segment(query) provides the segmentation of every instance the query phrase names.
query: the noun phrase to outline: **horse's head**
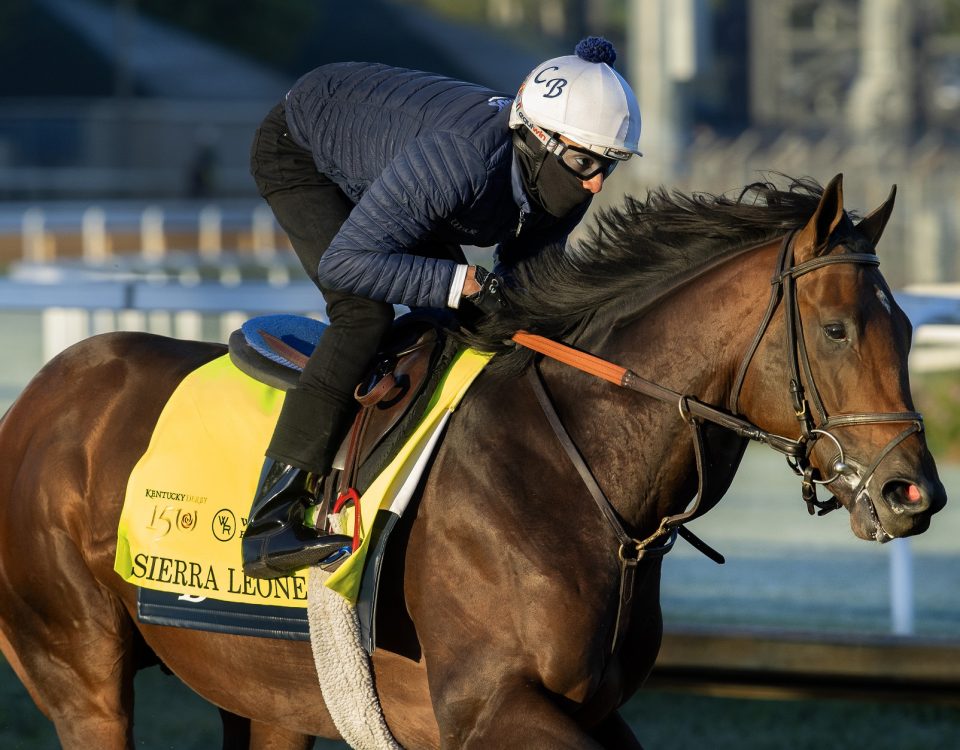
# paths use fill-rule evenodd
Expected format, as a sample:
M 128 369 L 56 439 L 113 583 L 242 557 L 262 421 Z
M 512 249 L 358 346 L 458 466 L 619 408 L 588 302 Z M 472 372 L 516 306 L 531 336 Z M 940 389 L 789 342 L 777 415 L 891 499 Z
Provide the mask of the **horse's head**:
M 895 189 L 881 206 L 855 225 L 843 208 L 842 175 L 836 176 L 824 190 L 819 205 L 805 226 L 796 232 L 782 262 L 782 299 L 743 382 L 740 406 L 760 427 L 801 440 L 806 452 L 798 458 L 798 469 L 805 474 L 804 489 L 808 500 L 816 483 L 824 485 L 850 513 L 852 530 L 858 537 L 880 541 L 920 533 L 928 528 L 931 516 L 945 505 L 946 495 L 924 437 L 921 416 L 914 411 L 909 386 L 907 363 L 912 327 L 877 268 L 876 245 L 893 208 Z

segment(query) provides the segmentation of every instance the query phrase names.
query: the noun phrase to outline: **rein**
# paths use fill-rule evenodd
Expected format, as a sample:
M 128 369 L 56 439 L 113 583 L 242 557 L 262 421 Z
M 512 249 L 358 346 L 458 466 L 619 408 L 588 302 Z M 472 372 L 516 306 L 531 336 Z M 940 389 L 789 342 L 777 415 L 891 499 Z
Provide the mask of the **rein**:
M 793 266 L 793 232 L 784 237 L 772 283 L 772 291 L 764 317 L 738 370 L 727 411 L 649 380 L 624 367 L 556 341 L 520 330 L 512 336 L 513 342 L 559 362 L 616 385 L 664 402 L 677 404 L 679 415 L 689 426 L 693 439 L 699 486 L 694 500 L 683 513 L 664 517 L 654 533 L 639 541 L 629 534 L 562 423 L 547 393 L 537 364 L 528 371 L 530 384 L 552 429 L 619 542 L 620 594 L 611 652 L 616 652 L 627 630 L 637 565 L 641 560 L 662 558 L 673 546 L 678 534 L 713 560 L 723 564 L 724 558 L 682 525 L 714 508 L 720 496 L 703 503 L 705 493 L 703 421 L 713 423 L 751 441 L 759 442 L 786 456 L 789 466 L 802 478 L 801 493 L 811 515 L 819 507 L 819 516 L 841 507 L 839 500 L 818 501 L 815 486 L 860 473 L 845 461 L 842 445 L 831 428 L 891 422 L 910 422 L 909 426 L 891 440 L 861 476 L 853 496 L 857 499 L 884 458 L 907 437 L 922 430 L 922 415 L 917 412 L 843 414 L 829 417 L 817 390 L 804 341 L 796 292 L 797 277 L 837 263 L 880 264 L 875 253 L 849 253 L 817 257 Z M 787 341 L 791 365 L 790 392 L 802 435 L 797 440 L 773 434 L 734 414 L 737 409 L 746 373 L 782 299 L 785 308 Z M 833 466 L 834 475 L 827 479 L 815 479 L 816 470 L 808 461 L 815 444 L 823 436 L 836 445 L 839 455 Z M 814 421 L 802 382 L 807 382 L 819 421 Z M 666 534 L 666 541 L 656 544 Z

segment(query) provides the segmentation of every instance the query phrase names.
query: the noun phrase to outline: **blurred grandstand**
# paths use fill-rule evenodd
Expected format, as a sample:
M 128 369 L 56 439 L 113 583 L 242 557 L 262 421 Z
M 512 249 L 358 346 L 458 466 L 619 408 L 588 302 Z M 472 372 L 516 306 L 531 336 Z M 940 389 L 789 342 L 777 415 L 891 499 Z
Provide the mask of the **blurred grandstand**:
M 539 59 L 566 51 L 584 33 L 603 33 L 619 44 L 621 68 L 633 82 L 643 105 L 645 158 L 623 168 L 602 196 L 605 202 L 658 185 L 714 192 L 737 191 L 769 170 L 826 180 L 844 170 L 848 204 L 867 210 L 880 203 L 892 183 L 900 185 L 899 204 L 884 242 L 884 272 L 894 286 L 960 280 L 955 246 L 960 229 L 955 208 L 960 194 L 960 5 L 954 0 L 521 0 L 356 0 L 350 3 L 266 2 L 123 0 L 7 0 L 0 15 L 0 198 L 8 205 L 39 201 L 256 199 L 246 165 L 251 134 L 264 113 L 298 75 L 325 61 L 366 58 L 468 78 L 509 93 Z

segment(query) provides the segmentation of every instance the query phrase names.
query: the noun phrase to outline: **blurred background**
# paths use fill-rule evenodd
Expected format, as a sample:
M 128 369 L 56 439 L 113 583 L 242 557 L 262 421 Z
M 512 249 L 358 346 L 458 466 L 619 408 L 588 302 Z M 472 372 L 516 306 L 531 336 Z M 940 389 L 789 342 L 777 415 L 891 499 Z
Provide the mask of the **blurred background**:
M 512 94 L 529 70 L 545 58 L 568 53 L 587 34 L 605 35 L 618 46 L 617 67 L 634 86 L 642 107 L 644 156 L 617 170 L 596 203 L 601 207 L 658 186 L 735 195 L 748 183 L 778 172 L 826 181 L 843 171 L 847 207 L 866 214 L 898 184 L 897 206 L 880 247 L 883 272 L 916 326 L 910 376 L 949 495 L 960 489 L 960 267 L 960 0 L 144 0 L 2 0 L 0 12 L 0 411 L 8 406 L 40 365 L 72 342 L 102 331 L 127 329 L 222 341 L 252 313 L 289 311 L 323 316 L 323 301 L 309 284 L 248 175 L 249 142 L 260 120 L 301 74 L 326 61 L 371 60 L 447 74 Z M 956 747 L 960 741 L 960 557 L 960 514 L 949 504 L 926 535 L 881 546 L 855 541 L 841 512 L 822 519 L 806 516 L 797 481 L 778 457 L 751 448 L 736 483 L 722 504 L 694 528 L 729 557 L 721 568 L 680 544 L 665 563 L 663 603 L 667 634 L 654 691 L 631 702 L 631 721 L 649 747 L 848 747 L 869 735 L 875 747 Z M 6 666 L 0 663 L 0 746 L 55 747 L 55 740 Z M 215 733 L 215 712 L 194 715 L 191 708 L 152 716 L 147 705 L 141 718 L 168 732 L 176 715 L 184 731 L 174 747 L 203 747 Z

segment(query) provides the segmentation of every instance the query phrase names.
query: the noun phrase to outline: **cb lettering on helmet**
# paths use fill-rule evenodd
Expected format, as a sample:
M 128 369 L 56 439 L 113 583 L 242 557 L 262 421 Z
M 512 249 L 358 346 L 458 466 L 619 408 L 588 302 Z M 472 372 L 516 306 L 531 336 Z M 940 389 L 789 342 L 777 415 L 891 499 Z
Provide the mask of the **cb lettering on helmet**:
M 545 98 L 555 98 L 561 95 L 568 82 L 566 78 L 558 77 L 547 79 L 540 78 L 545 72 L 552 70 L 559 70 L 559 66 L 546 66 L 537 72 L 533 79 L 535 83 L 546 85 L 546 92 L 541 95 Z

